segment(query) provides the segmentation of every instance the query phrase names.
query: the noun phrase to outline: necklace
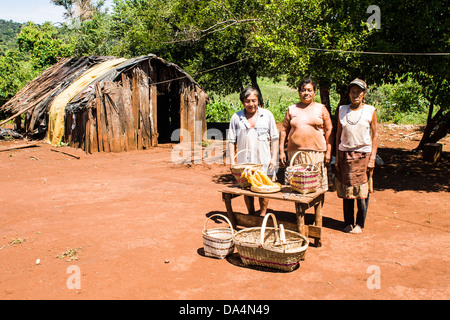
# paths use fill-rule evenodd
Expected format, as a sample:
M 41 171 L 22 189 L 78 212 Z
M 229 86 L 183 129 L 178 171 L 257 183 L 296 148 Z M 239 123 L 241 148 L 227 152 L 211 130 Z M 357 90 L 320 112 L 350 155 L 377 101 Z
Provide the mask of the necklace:
M 349 115 L 351 111 L 351 109 L 349 106 L 349 110 L 348 110 L 345 118 L 346 118 L 347 123 L 351 125 L 355 125 L 361 120 L 363 112 L 363 108 L 364 106 L 359 110 L 361 110 L 359 118 L 356 122 L 352 121 L 349 119 Z

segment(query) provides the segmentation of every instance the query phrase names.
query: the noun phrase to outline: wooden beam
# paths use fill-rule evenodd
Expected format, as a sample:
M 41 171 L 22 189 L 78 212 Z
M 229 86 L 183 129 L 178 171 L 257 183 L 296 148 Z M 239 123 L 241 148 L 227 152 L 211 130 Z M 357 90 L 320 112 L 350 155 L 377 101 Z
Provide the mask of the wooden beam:
M 26 148 L 35 147 L 42 143 L 43 142 L 35 142 L 37 143 L 25 144 L 20 145 L 9 147 L 8 147 L 0 149 L 0 152 L 8 151 L 17 149 L 21 149 Z
M 132 94 L 130 86 L 130 80 L 126 74 L 122 73 L 122 100 L 125 118 L 126 130 L 127 150 L 135 150 L 137 145 L 136 140 L 136 132 L 134 128 L 134 124 L 132 107 Z

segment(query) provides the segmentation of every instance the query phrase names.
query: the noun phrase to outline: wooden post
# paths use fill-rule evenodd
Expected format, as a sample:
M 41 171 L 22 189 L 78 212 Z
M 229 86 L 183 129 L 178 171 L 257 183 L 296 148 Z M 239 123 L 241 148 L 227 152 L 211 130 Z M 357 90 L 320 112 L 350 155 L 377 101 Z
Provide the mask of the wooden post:
M 91 145 L 90 134 L 91 136 L 90 128 L 91 130 L 90 120 L 90 116 L 89 118 L 90 113 L 90 109 L 88 107 L 83 113 L 83 121 L 85 121 L 84 142 L 84 151 L 87 153 L 91 153 L 90 151 Z
M 94 100 L 92 104 L 92 105 L 88 110 L 88 116 L 90 127 L 90 131 L 89 129 L 90 134 L 89 136 L 90 144 L 89 142 L 90 147 L 88 151 L 91 154 L 98 151 L 97 129 L 96 120 L 93 113 L 96 102 Z
M 187 116 L 186 111 L 186 89 L 184 89 L 180 95 L 180 129 L 186 129 L 186 120 Z M 184 135 L 180 134 L 180 143 L 183 142 L 183 136 Z
M 144 73 L 140 69 L 139 76 L 139 90 L 140 106 L 141 122 L 142 124 L 141 128 L 142 140 L 142 144 L 143 148 L 149 148 L 151 145 L 151 129 L 152 131 L 151 122 L 150 101 L 149 93 L 150 95 L 149 88 L 148 79 Z
M 114 82 L 108 81 L 104 83 L 104 95 L 105 99 L 104 103 L 107 114 L 108 124 L 108 138 L 110 142 L 111 152 L 122 152 L 121 137 L 121 130 L 119 116 L 119 111 L 116 103 L 117 101 L 117 97 L 115 88 L 116 86 Z
M 122 73 L 122 98 L 124 110 L 126 127 L 127 150 L 135 150 L 137 145 L 136 140 L 136 131 L 134 127 L 133 113 L 132 106 L 132 95 L 130 85 L 130 81 L 126 74 Z
M 97 132 L 98 149 L 99 153 L 104 151 L 103 145 L 102 120 L 102 101 L 100 84 L 97 82 L 95 85 L 96 102 L 96 106 L 97 124 L 96 122 Z
M 140 131 L 140 114 L 139 110 L 140 108 L 139 103 L 140 105 L 140 99 L 139 94 L 140 96 L 139 87 L 139 81 L 137 71 L 136 69 L 133 69 L 132 86 L 132 110 L 133 118 L 134 124 L 133 122 L 133 127 L 136 133 L 136 147 L 137 149 L 141 149 L 142 143 Z
M 157 88 L 155 85 L 151 85 L 150 88 L 150 104 L 151 136 L 151 145 L 153 146 L 157 146 L 158 144 L 158 136 L 159 136 L 157 124 L 158 124 L 157 119 Z
M 443 145 L 439 143 L 426 143 L 425 145 L 424 143 L 423 153 L 423 157 L 424 161 L 435 163 L 439 161 L 441 157 L 443 148 Z

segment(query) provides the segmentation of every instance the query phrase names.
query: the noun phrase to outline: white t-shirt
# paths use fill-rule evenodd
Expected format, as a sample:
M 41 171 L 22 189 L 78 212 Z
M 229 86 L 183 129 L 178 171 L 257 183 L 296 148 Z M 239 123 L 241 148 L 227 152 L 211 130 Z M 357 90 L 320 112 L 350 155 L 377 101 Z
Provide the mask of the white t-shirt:
M 279 135 L 273 114 L 268 110 L 259 107 L 257 111 L 257 118 L 254 127 L 251 127 L 245 115 L 244 110 L 239 111 L 232 116 L 227 134 L 227 141 L 233 143 L 237 143 L 237 151 L 239 154 L 237 156 L 236 163 L 261 163 L 265 172 L 266 172 L 271 159 L 271 141 L 279 139 Z
M 373 113 L 376 112 L 376 108 L 370 105 L 364 104 L 362 108 L 355 111 L 350 108 L 350 105 L 342 105 L 339 110 L 339 120 L 342 126 L 342 130 L 341 141 L 339 145 L 339 150 L 344 151 L 353 151 L 370 153 L 372 151 L 371 122 L 373 117 Z

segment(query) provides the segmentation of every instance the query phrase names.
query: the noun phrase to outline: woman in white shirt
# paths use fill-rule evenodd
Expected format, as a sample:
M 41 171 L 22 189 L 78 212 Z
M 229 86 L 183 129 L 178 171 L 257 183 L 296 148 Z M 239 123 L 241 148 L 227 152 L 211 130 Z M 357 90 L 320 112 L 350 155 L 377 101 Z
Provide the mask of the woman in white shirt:
M 373 191 L 372 184 L 373 173 L 378 145 L 377 119 L 376 110 L 373 106 L 364 103 L 364 98 L 367 92 L 367 84 L 362 80 L 357 78 L 349 84 L 348 89 L 351 104 L 339 106 L 339 118 L 336 137 L 337 154 L 335 163 L 336 171 L 336 189 L 338 197 L 343 198 L 344 221 L 345 225 L 344 232 L 357 233 L 361 233 L 364 227 L 366 218 L 369 199 L 369 193 Z M 354 206 L 355 198 L 357 203 L 357 208 L 356 224 L 354 217 Z
M 274 175 L 278 162 L 278 144 L 279 136 L 274 117 L 270 111 L 261 107 L 262 103 L 262 97 L 260 91 L 254 88 L 245 88 L 240 95 L 240 100 L 245 108 L 232 116 L 227 134 L 228 151 L 230 159 L 231 166 L 237 163 L 262 163 L 264 171 L 270 176 Z M 245 202 L 250 214 L 255 214 L 254 201 L 253 197 L 244 196 Z M 264 198 L 259 198 L 260 206 L 260 215 L 266 215 L 268 204 L 268 199 Z M 235 160 L 235 152 L 240 152 L 237 156 Z

